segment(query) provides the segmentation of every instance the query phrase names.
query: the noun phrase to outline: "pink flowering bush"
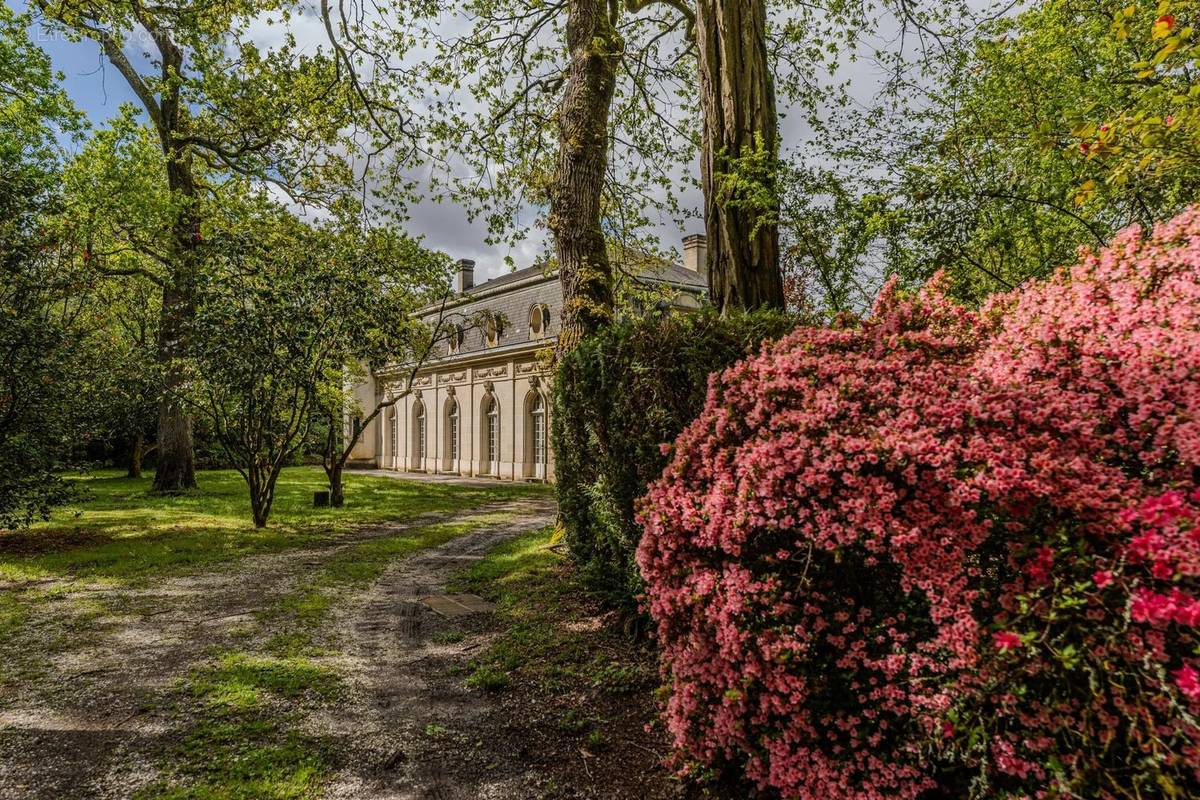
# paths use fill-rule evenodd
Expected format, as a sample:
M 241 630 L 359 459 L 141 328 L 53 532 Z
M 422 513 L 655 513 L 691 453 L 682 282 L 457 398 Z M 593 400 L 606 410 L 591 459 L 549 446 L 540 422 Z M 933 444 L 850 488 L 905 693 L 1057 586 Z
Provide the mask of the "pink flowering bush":
M 1200 685 L 1197 680 L 1200 615 L 1200 492 L 1169 491 L 1119 515 L 1115 528 L 1082 536 L 1050 536 L 1026 558 L 1015 557 L 998 596 L 996 623 L 1006 628 L 994 636 L 1013 636 L 1014 646 L 1005 648 L 998 640 L 981 654 L 979 672 L 965 677 L 952 719 L 961 729 L 954 745 L 962 762 L 988 765 L 985 797 L 1192 797 L 1200 790 Z
M 670 682 L 667 723 L 688 768 L 732 769 L 788 798 L 846 798 L 1126 796 L 1118 787 L 1138 786 L 1142 796 L 1185 796 L 1198 790 L 1196 696 L 1200 691 L 1200 666 L 1196 665 L 1197 566 L 1191 511 L 1166 519 L 1155 508 L 1189 509 L 1200 463 L 1200 215 L 1190 211 L 1144 238 L 1135 228 L 1059 275 L 972 312 L 948 300 L 937 280 L 912 297 L 887 286 L 868 321 L 855 328 L 804 328 L 712 379 L 704 412 L 675 442 L 672 462 L 641 504 L 645 532 L 638 555 Z

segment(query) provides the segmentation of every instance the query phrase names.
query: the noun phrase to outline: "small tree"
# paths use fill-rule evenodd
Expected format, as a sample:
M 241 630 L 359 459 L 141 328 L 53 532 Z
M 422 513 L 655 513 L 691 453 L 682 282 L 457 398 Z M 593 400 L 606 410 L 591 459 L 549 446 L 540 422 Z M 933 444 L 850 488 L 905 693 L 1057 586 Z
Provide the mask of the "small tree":
M 413 331 L 412 310 L 442 262 L 402 235 L 386 229 L 364 232 L 349 224 L 306 225 L 283 210 L 258 200 L 252 212 L 254 223 L 214 243 L 222 269 L 201 283 L 196 323 L 205 335 L 195 337 L 188 392 L 192 407 L 210 423 L 217 441 L 248 484 L 255 527 L 266 526 L 280 472 L 294 459 L 328 409 L 341 405 L 346 371 L 354 358 L 401 350 Z
M 406 307 L 400 305 L 368 304 L 361 309 L 362 317 L 357 324 L 363 329 L 389 329 L 404 334 L 388 339 L 373 348 L 370 339 L 355 337 L 347 339 L 348 351 L 345 357 L 348 366 L 342 392 L 332 396 L 326 411 L 327 429 L 323 451 L 323 464 L 329 483 L 331 506 L 344 506 L 344 470 L 354 449 L 371 423 L 411 394 L 415 379 L 420 370 L 439 354 L 440 346 L 461 332 L 485 327 L 488 321 L 504 325 L 504 316 L 485 310 L 471 315 L 447 313 L 448 290 L 442 293 L 435 320 L 430 325 L 418 319 L 415 308 L 404 310 L 403 320 L 393 315 Z M 364 369 L 398 363 L 407 365 L 400 387 L 384 395 L 378 395 L 369 409 L 359 407 L 350 389 L 363 375 Z M 361 423 L 346 433 L 344 421 L 351 416 L 361 417 Z M 383 314 L 389 315 L 390 319 L 379 318 Z

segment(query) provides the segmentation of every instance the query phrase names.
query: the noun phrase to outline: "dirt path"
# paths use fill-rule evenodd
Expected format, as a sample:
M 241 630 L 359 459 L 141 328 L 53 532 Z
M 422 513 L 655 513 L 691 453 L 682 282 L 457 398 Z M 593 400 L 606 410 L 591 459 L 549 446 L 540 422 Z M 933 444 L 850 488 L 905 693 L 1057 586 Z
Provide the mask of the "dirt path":
M 552 523 L 552 515 L 537 513 L 516 518 L 512 523 L 471 534 L 396 565 L 342 614 L 339 667 L 353 678 L 353 698 L 323 722 L 347 744 L 348 762 L 328 789 L 328 797 L 349 800 L 443 800 L 529 797 L 522 775 L 510 775 L 490 763 L 484 740 L 495 735 L 484 723 L 491 704 L 483 693 L 469 690 L 450 672 L 486 644 L 489 637 L 477 616 L 442 617 L 420 600 L 445 593 L 448 580 L 504 539 Z
M 126 798 L 158 777 L 156 762 L 166 744 L 177 738 L 181 722 L 160 704 L 161 696 L 216 650 L 244 646 L 248 638 L 270 633 L 253 631 L 260 615 L 314 572 L 351 547 L 419 527 L 429 519 L 363 529 L 324 546 L 242 559 L 201 575 L 157 579 L 141 590 L 71 582 L 57 587 L 24 626 L 32 655 L 15 690 L 0 698 L 0 798 Z M 428 694 L 415 667 L 430 646 L 425 635 L 433 613 L 416 603 L 420 596 L 434 592 L 451 573 L 505 537 L 548 523 L 553 517 L 552 502 L 532 498 L 438 520 L 453 523 L 505 511 L 514 521 L 474 532 L 400 562 L 366 593 L 337 599 L 323 637 L 333 645 L 328 661 L 350 677 L 351 693 L 327 719 L 312 719 L 313 726 L 326 726 L 346 752 L 337 761 L 349 765 L 334 787 L 341 797 L 436 797 L 442 795 L 394 793 L 389 782 L 375 780 L 372 774 L 383 754 L 397 749 L 386 742 L 399 730 L 407 736 L 440 702 Z M 19 639 L 13 651 L 0 656 L 14 662 L 24 658 Z M 38 652 L 33 643 L 58 641 L 45 655 Z M 459 711 L 470 714 L 468 701 Z

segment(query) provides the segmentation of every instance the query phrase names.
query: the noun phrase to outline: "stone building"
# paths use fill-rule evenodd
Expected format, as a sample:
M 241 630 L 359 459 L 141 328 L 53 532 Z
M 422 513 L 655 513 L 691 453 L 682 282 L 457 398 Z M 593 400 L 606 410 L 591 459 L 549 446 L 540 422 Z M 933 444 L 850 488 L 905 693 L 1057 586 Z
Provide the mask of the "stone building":
M 544 363 L 556 341 L 563 298 L 557 275 L 536 265 L 475 285 L 473 261 L 459 261 L 458 296 L 419 312 L 432 325 L 440 318 L 451 325 L 449 339 L 416 374 L 412 392 L 369 424 L 352 455 L 350 465 L 407 472 L 491 477 L 503 480 L 553 481 L 554 459 L 549 442 L 551 404 L 550 377 Z M 637 280 L 677 307 L 697 308 L 707 287 L 705 237 L 692 235 L 684 240 L 684 262 L 640 275 Z M 412 368 L 399 363 L 377 371 L 354 391 L 362 408 L 372 408 L 390 392 L 402 390 Z M 452 320 L 472 319 L 482 310 L 501 321 L 468 328 Z

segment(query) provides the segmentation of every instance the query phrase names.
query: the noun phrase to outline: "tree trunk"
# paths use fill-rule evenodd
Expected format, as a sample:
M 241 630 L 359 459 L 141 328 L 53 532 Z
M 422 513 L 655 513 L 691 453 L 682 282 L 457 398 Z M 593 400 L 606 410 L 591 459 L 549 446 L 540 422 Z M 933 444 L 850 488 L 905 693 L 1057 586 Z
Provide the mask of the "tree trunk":
M 333 508 L 340 508 L 344 506 L 345 496 L 344 497 L 343 465 L 339 463 L 334 465 L 331 469 L 327 471 L 330 493 L 330 506 Z
M 779 264 L 778 226 L 775 209 L 774 165 L 779 146 L 773 79 L 767 53 L 765 0 L 698 0 L 696 25 L 702 117 L 701 177 L 705 200 L 709 285 L 712 302 L 724 314 L 733 309 L 782 308 L 786 306 Z M 735 160 L 758 153 L 766 174 L 745 175 L 736 169 Z M 745 186 L 732 190 L 726 177 L 735 174 L 762 184 L 753 198 L 748 197 Z
M 323 467 L 327 476 L 330 498 L 330 507 L 339 508 L 344 506 L 344 492 L 343 475 L 346 461 L 350 452 L 349 448 L 344 447 L 341 434 L 342 420 L 331 414 L 328 419 L 328 427 L 325 450 L 323 461 Z
M 570 63 L 562 103 L 558 112 L 559 138 L 558 162 L 551 189 L 549 226 L 555 238 L 563 300 L 562 323 L 556 351 L 558 356 L 570 350 L 580 339 L 612 319 L 612 273 L 601 223 L 601 200 L 606 171 L 609 140 L 609 117 L 616 84 L 616 71 L 624 45 L 609 15 L 609 7 L 604 0 L 570 0 L 566 32 Z
M 131 449 L 128 466 L 127 477 L 136 479 L 142 477 L 142 467 L 145 449 L 145 438 L 143 434 L 139 432 L 135 436 L 131 445 Z
M 277 480 L 281 468 L 275 467 L 262 467 L 251 464 L 247 470 L 247 481 L 249 489 L 254 524 L 257 529 L 266 528 L 273 504 L 274 493 Z
M 196 249 L 200 239 L 199 219 L 197 210 L 198 192 L 191 170 L 190 157 L 178 151 L 173 144 L 163 143 L 167 159 L 167 176 L 171 192 L 181 201 L 174 228 L 174 248 L 173 271 L 163 291 L 159 331 L 158 358 L 164 378 L 159 410 L 158 435 L 158 456 L 154 487 L 154 492 L 171 493 L 196 488 L 195 463 L 192 423 L 181 398 L 185 377 L 182 360 L 186 355 L 188 339 L 195 312 Z

